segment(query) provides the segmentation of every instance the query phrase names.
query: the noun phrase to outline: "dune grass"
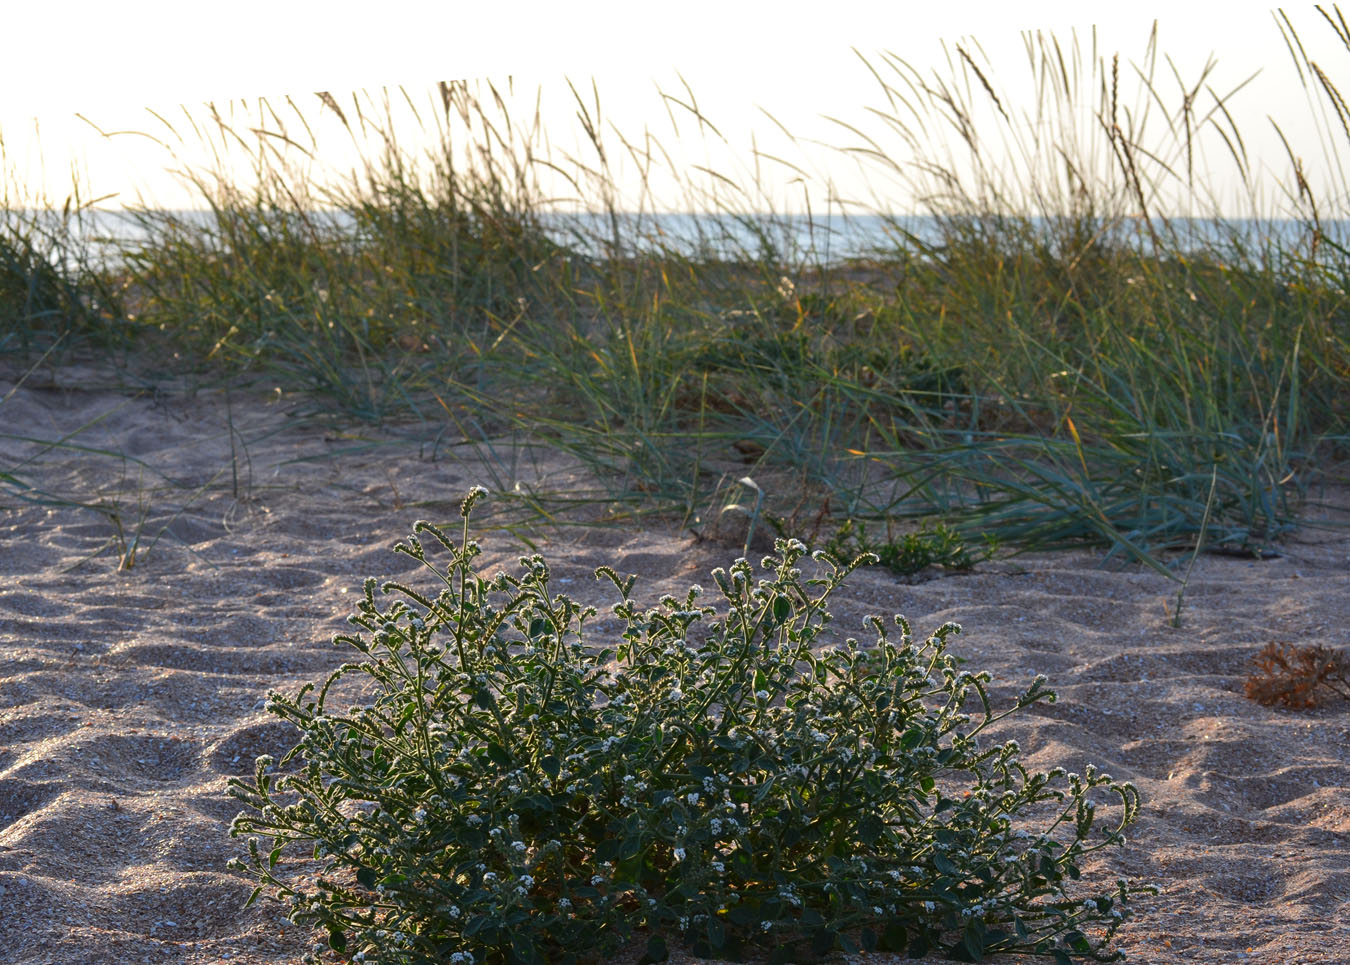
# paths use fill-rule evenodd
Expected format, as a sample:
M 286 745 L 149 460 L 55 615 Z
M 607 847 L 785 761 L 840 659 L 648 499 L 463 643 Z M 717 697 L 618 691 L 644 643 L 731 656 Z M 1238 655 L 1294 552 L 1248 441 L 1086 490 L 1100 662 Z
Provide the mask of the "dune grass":
M 832 533 L 844 519 L 883 527 L 939 520 L 975 547 L 986 537 L 1011 550 L 1087 544 L 1162 569 L 1204 547 L 1258 552 L 1298 523 L 1304 504 L 1345 451 L 1350 344 L 1345 292 L 1350 262 L 1337 199 L 1315 197 L 1303 160 L 1290 151 L 1294 180 L 1271 207 L 1227 107 L 1238 92 L 1213 92 L 1207 75 L 1164 86 L 1156 44 L 1133 70 L 1097 50 L 1043 36 L 1027 41 L 1036 102 L 1016 105 L 1000 94 L 988 67 L 957 47 L 948 75 L 924 77 L 890 54 L 864 60 L 884 105 L 840 124 L 840 150 L 920 203 L 923 220 L 891 218 L 885 243 L 846 259 L 829 256 L 825 225 L 804 244 L 791 216 L 773 214 L 766 186 L 714 170 L 659 171 L 666 153 L 648 132 L 634 140 L 602 124 L 598 93 L 573 89 L 585 150 L 554 152 L 537 116 L 514 117 L 493 85 L 443 84 L 423 100 L 403 91 L 256 104 L 247 118 L 185 112 L 153 132 L 168 146 L 193 138 L 246 157 L 249 178 L 227 165 L 181 172 L 195 188 L 202 212 L 130 211 L 133 230 L 109 258 L 91 255 L 79 203 L 42 222 L 12 204 L 0 234 L 0 351 L 25 360 L 47 349 L 117 351 L 149 370 L 302 390 L 316 415 L 376 422 L 405 419 L 473 442 L 496 465 L 525 443 L 560 448 L 595 469 L 610 513 L 659 512 L 699 529 L 736 498 L 739 479 L 751 478 L 784 527 Z M 1248 226 L 1196 221 L 1221 209 L 1196 179 L 1199 146 L 1218 147 L 1252 200 Z M 681 184 L 686 209 L 706 212 L 692 241 L 661 234 L 649 185 L 659 177 Z M 365 152 L 350 170 L 320 179 L 319 118 L 334 118 Z M 1288 20 L 1279 23 L 1312 88 L 1338 113 L 1344 104 L 1325 69 L 1308 61 Z M 532 493 L 523 502 L 544 515 L 594 494 Z M 621 196 L 616 167 L 622 157 L 644 172 L 637 196 Z M 683 93 L 674 107 L 721 135 Z M 1335 124 L 1326 130 L 1328 164 L 1347 137 Z M 867 212 L 863 200 L 831 198 L 831 207 Z

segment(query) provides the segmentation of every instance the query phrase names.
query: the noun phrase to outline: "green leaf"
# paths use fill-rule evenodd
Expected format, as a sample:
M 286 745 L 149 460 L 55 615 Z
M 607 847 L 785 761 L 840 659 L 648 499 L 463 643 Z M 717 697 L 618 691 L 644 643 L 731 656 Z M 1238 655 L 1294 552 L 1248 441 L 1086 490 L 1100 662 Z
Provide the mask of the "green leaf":
M 373 868 L 365 867 L 359 867 L 356 873 L 356 877 L 359 884 L 368 889 L 373 889 L 375 885 L 377 875 Z
M 269 853 L 268 864 L 269 870 L 275 868 L 284 845 L 279 844 Z
M 897 921 L 887 923 L 882 933 L 878 945 L 879 950 L 898 953 L 906 951 L 909 939 L 908 932 L 904 925 Z
M 706 930 L 709 945 L 714 952 L 720 952 L 724 948 L 726 937 L 725 926 L 721 919 L 715 915 L 710 917 Z
M 858 819 L 858 834 L 864 841 L 875 842 L 885 833 L 885 825 L 879 816 L 869 811 Z
M 403 709 L 398 718 L 394 726 L 396 731 L 401 731 L 404 726 L 410 721 L 417 711 L 417 706 L 416 702 L 409 701 Z
M 754 903 L 742 903 L 731 906 L 728 911 L 726 917 L 733 924 L 745 928 L 757 925 L 763 918 L 761 911 Z
M 544 961 L 540 956 L 534 942 L 527 936 L 516 932 L 510 936 L 511 956 L 511 961 L 520 965 L 533 965 Z
M 330 927 L 328 938 L 328 944 L 331 949 L 337 952 L 343 952 L 347 947 L 347 940 L 344 933 L 340 930 L 335 929 Z
M 924 775 L 919 782 L 920 786 L 925 793 L 931 793 L 935 787 L 935 779 L 930 775 Z
M 984 923 L 978 919 L 972 919 L 967 923 L 962 935 L 962 946 L 971 957 L 970 961 L 979 962 L 983 960 L 986 948 Z
M 940 873 L 951 876 L 959 877 L 961 873 L 957 865 L 944 855 L 940 854 L 934 854 L 933 861 L 934 866 Z
M 494 707 L 496 702 L 492 693 L 486 688 L 478 688 L 474 694 L 473 700 L 474 704 L 483 709 L 490 710 Z
M 836 943 L 836 934 L 834 930 L 827 928 L 820 928 L 813 931 L 811 935 L 811 949 L 813 956 L 822 957 L 834 948 Z
M 660 935 L 652 935 L 648 939 L 644 955 L 638 960 L 638 965 L 651 965 L 655 963 L 667 961 L 669 957 L 669 951 L 664 937 Z
M 495 763 L 502 767 L 506 767 L 512 763 L 513 759 L 510 753 L 501 745 L 495 742 L 488 742 L 486 749 L 488 757 Z
M 773 602 L 773 615 L 776 623 L 780 624 L 786 622 L 792 613 L 792 604 L 791 600 L 784 596 L 776 596 Z
M 539 764 L 542 771 L 552 779 L 556 779 L 561 771 L 561 764 L 559 759 L 553 755 L 548 755 L 540 759 Z

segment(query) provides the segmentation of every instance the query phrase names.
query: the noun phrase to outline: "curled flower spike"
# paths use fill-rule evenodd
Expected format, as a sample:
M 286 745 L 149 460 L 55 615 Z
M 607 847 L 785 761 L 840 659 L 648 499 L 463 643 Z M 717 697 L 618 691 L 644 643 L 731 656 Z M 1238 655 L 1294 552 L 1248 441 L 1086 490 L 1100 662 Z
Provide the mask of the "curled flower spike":
M 474 485 L 460 503 L 460 516 L 466 519 L 468 518 L 475 504 L 479 499 L 488 495 L 489 491 L 484 487 L 480 485 Z

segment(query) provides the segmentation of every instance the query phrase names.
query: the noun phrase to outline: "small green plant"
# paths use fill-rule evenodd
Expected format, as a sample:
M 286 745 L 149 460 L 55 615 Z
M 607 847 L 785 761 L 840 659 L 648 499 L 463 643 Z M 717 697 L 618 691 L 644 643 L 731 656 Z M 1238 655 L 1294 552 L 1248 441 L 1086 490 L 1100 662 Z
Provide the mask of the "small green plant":
M 973 550 L 966 540 L 953 528 L 941 522 L 930 528 L 926 526 L 914 532 L 903 534 L 896 538 L 875 539 L 867 535 L 865 524 L 848 519 L 825 544 L 825 550 L 836 559 L 851 559 L 867 554 L 874 556 L 877 563 L 900 575 L 913 575 L 931 566 L 938 566 L 955 571 L 969 571 L 980 562 L 990 559 L 997 550 L 997 540 L 987 535 L 982 549 Z
M 806 579 L 803 544 L 780 539 L 760 578 L 745 559 L 712 573 L 726 608 L 705 607 L 698 587 L 644 611 L 630 597 L 634 581 L 602 566 L 596 576 L 615 585 L 622 629 L 593 645 L 586 634 L 596 611 L 551 590 L 548 565 L 537 555 L 522 559 L 520 572 L 479 577 L 467 523 L 478 488 L 463 501 L 464 533 L 457 541 L 425 521 L 395 549 L 423 563 L 436 579 L 433 591 L 370 580 L 351 622 L 358 630 L 334 639 L 363 655 L 292 697 L 271 694 L 268 709 L 301 729 L 300 741 L 279 761 L 260 756 L 251 780 L 232 779 L 229 792 L 246 804 L 231 829 L 248 840 L 248 857 L 231 864 L 259 881 L 255 891 L 288 903 L 290 920 L 326 931 L 328 947 L 359 962 L 421 963 L 594 961 L 645 930 L 648 962 L 663 960 L 672 939 L 702 956 L 734 957 L 765 949 L 776 962 L 811 960 L 838 950 L 880 949 L 977 961 L 997 952 L 1026 951 L 1065 961 L 1118 959 L 1108 946 L 1141 889 L 1118 880 L 1114 888 L 1075 894 L 1084 857 L 1123 840 L 1140 804 L 1136 789 L 1089 768 L 1083 775 L 1028 772 L 1013 741 L 982 746 L 978 737 L 997 721 L 1052 694 L 1041 676 L 1002 713 L 993 712 L 985 674 L 965 673 L 947 649 L 955 624 L 915 643 L 906 622 L 868 618 L 875 644 L 826 643 L 827 601 L 860 560 L 843 566 L 822 553 Z M 365 676 L 375 690 L 369 702 L 339 711 L 334 686 L 348 674 Z M 281 856 L 291 843 L 312 847 L 318 878 L 300 880 Z M 1102 800 L 1117 802 L 1108 830 L 1096 825 Z M 443 568 L 428 559 L 427 536 L 450 556 Z

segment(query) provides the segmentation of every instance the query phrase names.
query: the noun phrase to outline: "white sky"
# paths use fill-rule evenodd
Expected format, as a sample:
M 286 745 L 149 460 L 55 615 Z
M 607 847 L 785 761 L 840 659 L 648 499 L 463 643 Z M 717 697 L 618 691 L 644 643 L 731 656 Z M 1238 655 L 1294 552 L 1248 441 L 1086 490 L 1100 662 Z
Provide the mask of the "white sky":
M 912 2 L 908 0 L 781 2 L 545 2 L 434 2 L 183 2 L 72 3 L 49 0 L 6 10 L 6 55 L 0 62 L 0 124 L 9 166 L 28 191 L 38 185 L 57 201 L 70 191 L 72 163 L 80 167 L 93 195 L 181 204 L 172 180 L 161 173 L 172 159 L 147 137 L 100 138 L 76 111 L 106 130 L 161 131 L 144 107 L 167 113 L 180 104 L 291 94 L 309 111 L 320 112 L 311 92 L 402 85 L 419 93 L 440 80 L 516 77 L 518 92 L 544 85 L 544 125 L 560 140 L 575 111 L 563 78 L 588 87 L 594 77 L 607 120 L 632 137 L 648 124 L 670 143 L 669 122 L 657 89 L 679 93 L 681 74 L 729 143 L 714 166 L 748 165 L 751 131 L 763 150 L 775 127 L 756 108 L 765 108 L 795 134 L 840 145 L 848 139 L 819 115 L 864 119 L 866 106 L 887 107 L 877 85 L 849 48 L 871 56 L 887 50 L 925 70 L 943 63 L 942 42 L 974 38 L 988 56 L 996 81 L 1014 102 L 1027 95 L 1023 31 L 1051 30 L 1064 41 L 1075 28 L 1085 41 L 1095 23 L 1102 54 L 1120 51 L 1122 64 L 1142 59 L 1151 24 L 1158 19 L 1161 50 L 1173 56 L 1183 77 L 1194 78 L 1212 53 L 1218 60 L 1212 86 L 1226 91 L 1259 69 L 1261 75 L 1232 102 L 1249 149 L 1285 184 L 1291 166 L 1267 118 L 1275 116 L 1312 171 L 1325 166 L 1311 108 L 1267 5 L 1233 0 L 1216 16 L 1213 2 Z M 1310 5 L 1287 10 L 1318 63 L 1350 93 L 1350 57 Z M 840 156 L 816 153 L 810 163 L 850 196 L 873 189 Z M 1230 190 L 1222 157 L 1211 177 L 1220 191 Z M 709 157 L 701 146 L 679 162 Z

